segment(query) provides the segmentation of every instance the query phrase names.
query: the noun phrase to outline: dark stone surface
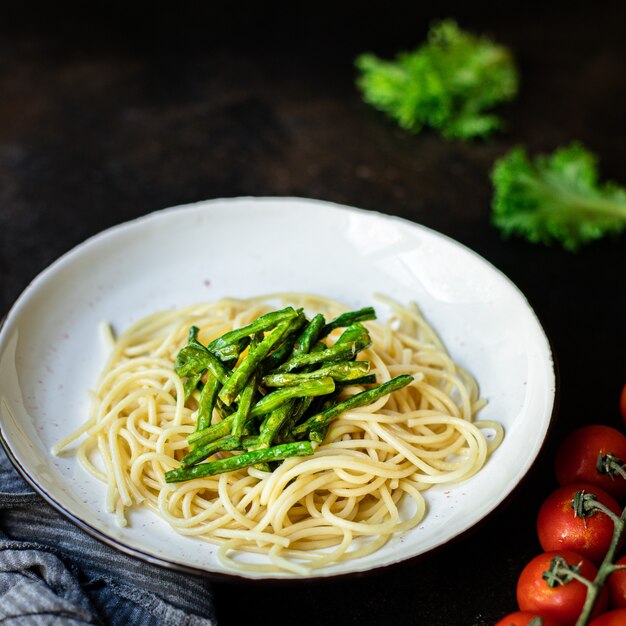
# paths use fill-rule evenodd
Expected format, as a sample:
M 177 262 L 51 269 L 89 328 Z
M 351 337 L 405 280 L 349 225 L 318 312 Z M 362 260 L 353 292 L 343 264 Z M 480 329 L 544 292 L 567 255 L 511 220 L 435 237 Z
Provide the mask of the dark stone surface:
M 535 516 L 541 501 L 554 485 L 552 464 L 557 443 L 579 424 L 598 422 L 620 425 L 616 398 L 626 379 L 624 360 L 626 305 L 624 282 L 626 238 L 606 239 L 575 254 L 501 238 L 489 222 L 490 168 L 495 158 L 521 142 L 532 152 L 545 151 L 578 138 L 599 154 L 603 176 L 626 184 L 626 46 L 622 35 L 626 14 L 622 2 L 550 5 L 539 13 L 522 3 L 441 3 L 435 9 L 415 8 L 409 13 L 399 3 L 357 12 L 338 7 L 328 11 L 288 7 L 242 11 L 184 6 L 166 12 L 112 9 L 101 14 L 64 12 L 58 4 L 38 12 L 6 7 L 0 11 L 0 312 L 4 312 L 36 274 L 67 250 L 101 229 L 167 206 L 216 197 L 247 195 L 292 195 L 319 198 L 406 217 L 451 236 L 477 251 L 511 278 L 527 296 L 552 339 L 561 375 L 560 413 L 543 454 L 513 500 L 471 533 L 429 557 L 363 578 L 294 586 L 216 584 L 217 609 L 222 626 L 255 619 L 259 607 L 269 608 L 279 624 L 428 624 L 432 626 L 484 626 L 515 608 L 515 583 L 522 566 L 540 550 L 534 532 Z M 467 144 L 445 142 L 432 132 L 410 137 L 361 102 L 354 85 L 353 58 L 364 49 L 387 55 L 417 45 L 432 17 L 455 15 L 465 26 L 490 34 L 513 49 L 522 69 L 520 98 L 503 110 L 509 131 L 489 141 Z

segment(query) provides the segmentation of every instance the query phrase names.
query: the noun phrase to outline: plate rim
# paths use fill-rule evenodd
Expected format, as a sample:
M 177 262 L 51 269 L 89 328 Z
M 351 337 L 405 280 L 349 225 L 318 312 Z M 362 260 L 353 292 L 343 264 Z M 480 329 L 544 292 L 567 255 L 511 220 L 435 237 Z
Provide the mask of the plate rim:
M 305 576 L 287 575 L 283 572 L 265 573 L 260 576 L 249 576 L 236 570 L 217 571 L 185 564 L 152 554 L 115 538 L 70 511 L 43 488 L 16 457 L 4 433 L 0 421 L 0 443 L 12 465 L 32 489 L 45 501 L 71 522 L 91 536 L 109 547 L 153 565 L 222 582 L 295 584 L 366 576 L 406 565 L 417 560 L 428 558 L 451 543 L 477 531 L 496 512 L 507 507 L 515 497 L 543 452 L 554 426 L 558 412 L 560 385 L 559 368 L 551 340 L 538 314 L 526 296 L 513 280 L 491 262 L 474 250 L 446 234 L 412 220 L 396 215 L 315 198 L 295 196 L 255 196 L 245 195 L 209 199 L 161 208 L 115 224 L 93 234 L 64 252 L 30 280 L 0 320 L 0 354 L 5 347 L 7 322 L 11 322 L 20 304 L 27 299 L 30 293 L 54 271 L 95 241 L 111 236 L 117 231 L 145 222 L 150 222 L 175 211 L 234 203 L 248 202 L 255 203 L 296 203 L 322 206 L 347 213 L 357 213 L 394 221 L 425 232 L 462 249 L 486 265 L 510 286 L 525 303 L 527 310 L 532 316 L 545 343 L 549 369 L 552 375 L 550 388 L 552 404 L 543 439 L 525 470 L 511 490 L 472 524 L 422 553 L 355 571 L 341 572 L 326 571 L 322 574 L 315 573 Z

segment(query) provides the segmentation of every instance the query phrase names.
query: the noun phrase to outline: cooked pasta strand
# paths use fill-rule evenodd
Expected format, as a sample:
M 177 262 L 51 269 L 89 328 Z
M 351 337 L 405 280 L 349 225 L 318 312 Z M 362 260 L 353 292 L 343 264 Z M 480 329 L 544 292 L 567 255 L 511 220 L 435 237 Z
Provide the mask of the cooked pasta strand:
M 271 473 L 258 466 L 175 484 L 166 484 L 163 473 L 176 468 L 189 447 L 186 438 L 195 429 L 197 402 L 193 396 L 185 403 L 182 381 L 175 375 L 173 364 L 193 324 L 200 329 L 198 337 L 205 345 L 231 330 L 248 324 L 261 315 L 282 306 L 303 307 L 307 313 L 321 312 L 330 320 L 348 309 L 336 301 L 308 294 L 278 294 L 242 300 L 232 299 L 152 315 L 136 323 L 116 338 L 109 326 L 103 327 L 112 351 L 94 394 L 90 420 L 53 447 L 55 455 L 82 437 L 77 456 L 85 470 L 107 485 L 106 508 L 125 526 L 127 508 L 142 505 L 164 518 L 177 532 L 219 545 L 218 558 L 229 568 L 245 571 L 284 572 L 300 575 L 346 560 L 359 558 L 382 547 L 392 536 L 418 526 L 427 509 L 422 493 L 433 485 L 464 480 L 477 472 L 504 437 L 502 426 L 494 421 L 476 421 L 476 413 L 484 405 L 475 380 L 452 360 L 439 338 L 414 304 L 404 307 L 386 297 L 379 297 L 393 311 L 387 322 L 365 321 L 374 343 L 363 354 L 380 384 L 404 373 L 415 377 L 410 385 L 367 406 L 348 411 L 336 418 L 313 456 L 286 459 Z M 362 391 L 362 386 L 345 387 L 346 395 Z M 341 333 L 336 329 L 327 339 L 332 344 Z M 398 506 L 405 497 L 413 506 Z

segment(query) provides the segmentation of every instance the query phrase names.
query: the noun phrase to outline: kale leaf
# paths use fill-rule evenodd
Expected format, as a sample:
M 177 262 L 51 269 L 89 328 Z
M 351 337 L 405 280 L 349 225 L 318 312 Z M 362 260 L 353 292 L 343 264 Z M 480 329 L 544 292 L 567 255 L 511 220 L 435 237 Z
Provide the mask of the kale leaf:
M 503 126 L 500 118 L 489 112 L 494 106 L 514 98 L 518 90 L 518 73 L 509 50 L 485 37 L 462 31 L 454 20 L 446 20 L 432 25 L 426 42 L 415 51 L 400 53 L 394 61 L 385 61 L 372 54 L 361 54 L 355 63 L 360 73 L 357 82 L 365 101 L 394 119 L 402 128 L 418 134 L 424 126 L 439 130 L 445 138 L 466 140 L 489 135 Z
M 577 142 L 547 155 L 541 155 L 531 161 L 523 148 L 517 148 L 495 163 L 492 173 L 494 192 L 492 210 L 492 221 L 503 233 L 520 235 L 532 242 L 551 243 L 558 240 L 566 250 L 574 251 L 582 245 L 612 233 L 618 233 L 626 228 L 626 190 L 612 183 L 601 184 L 599 180 L 596 157 Z

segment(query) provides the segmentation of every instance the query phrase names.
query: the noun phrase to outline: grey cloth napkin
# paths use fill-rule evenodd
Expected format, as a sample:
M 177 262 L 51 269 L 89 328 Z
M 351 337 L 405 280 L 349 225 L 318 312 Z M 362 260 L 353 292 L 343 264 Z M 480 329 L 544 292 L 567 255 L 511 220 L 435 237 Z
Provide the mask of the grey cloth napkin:
M 36 495 L 14 469 L 0 445 L 0 623 L 9 626 L 46 626 L 108 624 L 115 626 L 212 626 L 216 624 L 210 583 L 200 578 L 181 574 L 148 564 L 120 553 L 86 534 Z

